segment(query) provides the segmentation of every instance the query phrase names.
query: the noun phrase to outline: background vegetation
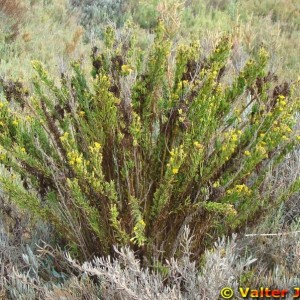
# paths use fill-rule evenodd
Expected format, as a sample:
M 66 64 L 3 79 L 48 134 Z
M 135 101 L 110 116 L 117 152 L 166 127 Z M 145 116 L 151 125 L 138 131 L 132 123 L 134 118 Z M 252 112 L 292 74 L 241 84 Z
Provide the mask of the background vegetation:
M 0 4 L 1 98 L 0 106 L 1 214 L 0 256 L 1 264 L 1 293 L 4 298 L 21 299 L 201 299 L 217 299 L 223 286 L 272 286 L 286 289 L 299 284 L 300 257 L 299 246 L 299 57 L 300 8 L 298 1 L 232 1 L 222 0 L 182 1 L 63 1 L 1 0 Z

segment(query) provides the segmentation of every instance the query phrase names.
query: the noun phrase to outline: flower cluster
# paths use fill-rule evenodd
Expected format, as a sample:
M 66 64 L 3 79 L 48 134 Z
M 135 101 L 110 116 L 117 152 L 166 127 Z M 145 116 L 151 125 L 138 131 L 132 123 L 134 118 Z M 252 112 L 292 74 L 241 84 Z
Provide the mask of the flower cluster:
M 141 138 L 141 134 L 142 128 L 140 116 L 137 113 L 133 112 L 132 115 L 132 122 L 130 128 L 130 132 L 132 133 L 133 139 L 133 146 L 137 146 Z
M 78 115 L 81 117 L 85 116 L 85 112 L 81 110 L 81 111 L 78 112 Z
M 256 154 L 260 157 L 264 158 L 268 158 L 268 153 L 266 145 L 266 143 L 262 141 L 256 145 L 255 150 Z
M 14 119 L 12 122 L 12 123 L 14 126 L 18 126 L 19 124 L 19 120 L 18 119 Z
M 250 151 L 246 150 L 245 149 L 244 153 L 246 156 L 250 156 L 251 155 Z
M 129 240 L 135 243 L 139 246 L 141 246 L 145 244 L 146 240 L 144 233 L 146 225 L 143 219 L 141 217 L 136 224 L 133 229 L 134 235 L 134 237 Z
M 76 164 L 78 165 L 82 163 L 83 161 L 83 157 L 82 152 L 80 155 L 79 153 L 75 151 L 70 151 L 72 152 L 68 152 L 67 154 L 69 162 L 70 165 L 74 165 Z
M 180 167 L 186 155 L 184 152 L 183 145 L 179 145 L 181 146 L 175 148 L 171 151 L 170 152 L 170 157 L 169 162 L 167 165 L 167 166 L 172 173 L 174 175 L 178 174 Z
M 199 150 L 199 151 L 203 151 L 204 150 L 204 146 L 200 143 L 197 141 L 196 141 L 192 144 L 194 144 L 195 148 Z
M 286 96 L 280 95 L 277 100 L 278 100 L 277 103 L 278 110 L 282 112 L 287 104 L 285 97 Z
M 235 150 L 237 146 L 239 141 L 242 134 L 242 132 L 241 130 L 237 130 L 231 129 L 230 131 L 225 133 L 224 136 L 225 136 L 225 140 L 222 147 L 221 146 L 222 153 L 222 157 L 224 157 L 225 161 L 229 160 L 230 156 Z
M 251 189 L 250 189 L 244 184 L 239 184 L 241 185 L 236 185 L 231 189 L 227 190 L 227 194 L 229 195 L 236 194 L 234 195 L 239 195 L 250 196 L 252 193 Z
M 224 203 L 211 202 L 207 202 L 205 205 L 205 209 L 210 212 L 218 213 L 227 216 L 233 216 L 237 215 L 237 212 L 232 204 Z
M 61 141 L 64 142 L 68 140 L 69 134 L 68 132 L 64 132 L 64 133 L 60 138 Z
M 102 147 L 100 143 L 96 142 L 95 141 L 93 146 L 89 146 L 89 148 L 92 154 L 93 153 L 98 153 L 101 148 Z
M 129 65 L 122 65 L 121 70 L 123 72 L 121 72 L 123 76 L 126 76 L 130 74 L 133 70 Z

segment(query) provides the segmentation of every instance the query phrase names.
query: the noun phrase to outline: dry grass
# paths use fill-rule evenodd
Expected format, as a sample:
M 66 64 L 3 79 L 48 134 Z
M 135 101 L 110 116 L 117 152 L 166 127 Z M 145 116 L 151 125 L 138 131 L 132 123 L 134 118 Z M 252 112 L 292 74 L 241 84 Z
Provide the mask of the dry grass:
M 0 0 L 0 11 L 10 17 L 13 18 L 19 19 L 23 14 L 24 12 L 24 7 L 21 1 L 19 0 Z
M 0 13 L 2 13 L 7 20 L 7 22 L 11 24 L 12 33 L 11 34 L 9 38 L 10 40 L 14 40 L 18 34 L 20 26 L 26 12 L 26 10 L 24 6 L 20 0 L 0 0 Z

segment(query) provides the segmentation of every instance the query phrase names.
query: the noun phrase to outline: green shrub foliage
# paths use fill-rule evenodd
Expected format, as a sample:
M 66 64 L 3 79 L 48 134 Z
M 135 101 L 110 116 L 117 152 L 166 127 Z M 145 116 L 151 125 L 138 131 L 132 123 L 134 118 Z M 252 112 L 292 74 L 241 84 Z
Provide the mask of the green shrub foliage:
M 83 259 L 93 254 L 105 255 L 111 252 L 113 244 L 129 245 L 143 257 L 169 257 L 176 254 L 184 227 L 188 224 L 194 232 L 193 252 L 196 256 L 219 235 L 241 228 L 246 224 L 258 220 L 271 206 L 275 206 L 299 189 L 300 181 L 291 182 L 289 187 L 276 196 L 266 193 L 263 187 L 264 179 L 269 169 L 280 162 L 282 158 L 294 148 L 300 138 L 294 128 L 295 114 L 299 108 L 299 99 L 293 96 L 294 84 L 276 83 L 276 76 L 265 71 L 268 58 L 267 52 L 263 49 L 247 62 L 239 74 L 232 75 L 230 64 L 232 43 L 230 37 L 223 37 L 209 56 L 204 59 L 198 42 L 180 45 L 168 39 L 163 24 L 159 24 L 149 51 L 139 50 L 133 31 L 128 23 L 125 36 L 116 33 L 110 28 L 106 29 L 105 45 L 100 49 L 94 48 L 91 56 L 93 68 L 90 75 L 85 74 L 79 62 L 74 62 L 72 74 L 62 74 L 59 80 L 52 79 L 39 61 L 32 62 L 37 75 L 33 80 L 34 92 L 28 92 L 20 82 L 2 81 L 2 97 L 0 112 L 1 163 L 5 167 L 0 177 L 1 189 L 20 207 L 52 224 L 57 231 Z

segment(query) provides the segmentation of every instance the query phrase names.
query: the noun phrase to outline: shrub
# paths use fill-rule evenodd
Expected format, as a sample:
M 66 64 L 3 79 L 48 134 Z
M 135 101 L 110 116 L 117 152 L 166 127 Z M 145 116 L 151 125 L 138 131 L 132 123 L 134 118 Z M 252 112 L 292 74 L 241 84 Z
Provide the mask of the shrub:
M 220 239 L 216 242 L 212 251 L 206 251 L 204 257 L 205 262 L 200 272 L 191 258 L 190 247 L 193 238 L 189 236 L 189 231 L 185 227 L 180 245 L 180 250 L 183 255 L 179 260 L 172 258 L 164 265 L 165 273 L 154 271 L 147 268 L 141 268 L 140 263 L 135 257 L 133 252 L 128 248 L 117 250 L 118 258 L 113 260 L 109 257 L 107 259 L 101 258 L 96 258 L 91 262 L 85 262 L 82 266 L 67 255 L 68 261 L 82 272 L 98 277 L 100 281 L 102 294 L 105 299 L 175 299 L 217 299 L 223 286 L 230 286 L 237 290 L 240 278 L 245 271 L 248 271 L 249 267 L 255 260 L 250 257 L 246 258 L 239 257 L 236 250 L 236 235 L 232 240 Z
M 63 256 L 60 251 L 55 251 L 48 246 L 41 247 L 37 256 L 28 247 L 23 255 L 23 267 L 15 265 L 6 278 L 3 287 L 6 297 L 10 299 L 31 299 L 35 298 L 48 299 L 121 299 L 129 300 L 134 299 L 202 299 L 216 299 L 221 289 L 225 286 L 231 286 L 237 288 L 239 280 L 243 273 L 249 271 L 249 267 L 255 260 L 250 257 L 246 258 L 239 257 L 235 236 L 231 240 L 219 239 L 212 250 L 205 253 L 203 266 L 200 273 L 195 263 L 191 259 L 190 247 L 192 240 L 189 230 L 185 229 L 179 246 L 183 256 L 179 259 L 172 258 L 163 266 L 156 267 L 155 269 L 141 268 L 140 262 L 135 256 L 134 252 L 127 247 L 115 250 L 117 258 L 105 257 L 94 257 L 92 261 L 81 265 L 68 255 Z M 58 271 L 58 266 L 64 268 L 65 278 L 59 278 L 62 273 Z M 48 261 L 54 261 L 48 266 L 44 263 Z
M 78 12 L 81 25 L 85 27 L 86 31 L 85 34 L 86 40 L 98 38 L 102 38 L 104 29 L 106 25 L 110 23 L 114 23 L 117 28 L 123 27 L 126 20 L 129 16 L 130 6 L 126 1 L 122 0 L 113 1 L 109 0 L 103 0 L 91 1 L 87 0 L 83 1 L 73 0 L 70 2 L 72 9 Z
M 237 236 L 233 234 L 232 239 L 219 238 L 212 249 L 205 251 L 200 269 L 196 265 L 192 258 L 190 250 L 193 239 L 188 228 L 184 228 L 179 248 L 182 255 L 179 259 L 171 258 L 164 264 L 157 264 L 150 268 L 141 268 L 139 260 L 135 257 L 135 253 L 127 247 L 115 250 L 117 258 L 105 257 L 95 257 L 83 264 L 79 263 L 69 255 L 53 249 L 47 245 L 39 248 L 38 255 L 27 248 L 23 255 L 23 264 L 15 264 L 3 281 L 2 292 L 9 299 L 31 299 L 35 298 L 46 299 L 122 299 L 126 300 L 141 299 L 205 299 L 210 300 L 217 299 L 222 288 L 226 286 L 234 289 L 236 299 L 243 299 L 238 291 L 238 287 L 273 287 L 292 290 L 294 286 L 299 286 L 299 279 L 289 273 L 290 266 L 275 265 L 274 270 L 266 268 L 264 262 L 251 257 L 249 253 L 252 249 L 248 243 L 244 244 L 245 238 L 237 242 Z M 299 264 L 299 253 L 295 267 Z M 60 272 L 62 267 L 65 273 Z M 260 243 L 255 244 L 263 247 Z
M 149 52 L 144 52 L 137 48 L 134 36 L 128 37 L 129 28 L 125 28 L 125 34 L 116 36 L 111 27 L 106 28 L 105 47 L 92 49 L 92 77 L 85 76 L 79 63 L 73 63 L 73 75 L 62 74 L 59 86 L 48 74 L 39 61 L 32 62 L 38 76 L 33 79 L 34 93 L 30 93 L 18 82 L 2 82 L 4 99 L 1 103 L 0 122 L 1 163 L 7 168 L 0 178 L 1 188 L 19 207 L 52 224 L 76 254 L 85 259 L 94 254 L 108 255 L 115 244 L 131 246 L 144 261 L 172 257 L 176 254 L 184 227 L 189 224 L 196 235 L 191 249 L 196 257 L 221 234 L 240 229 L 247 223 L 257 221 L 272 207 L 276 207 L 299 189 L 299 179 L 295 179 L 276 195 L 266 193 L 263 186 L 268 169 L 277 164 L 299 143 L 300 136 L 294 129 L 294 114 L 299 108 L 299 101 L 292 95 L 296 84 L 276 83 L 276 76 L 265 71 L 268 54 L 262 48 L 254 59 L 250 59 L 236 77 L 224 80 L 232 46 L 230 38 L 224 36 L 211 54 L 202 60 L 198 42 L 174 47 L 161 22 L 156 30 L 156 36 Z

